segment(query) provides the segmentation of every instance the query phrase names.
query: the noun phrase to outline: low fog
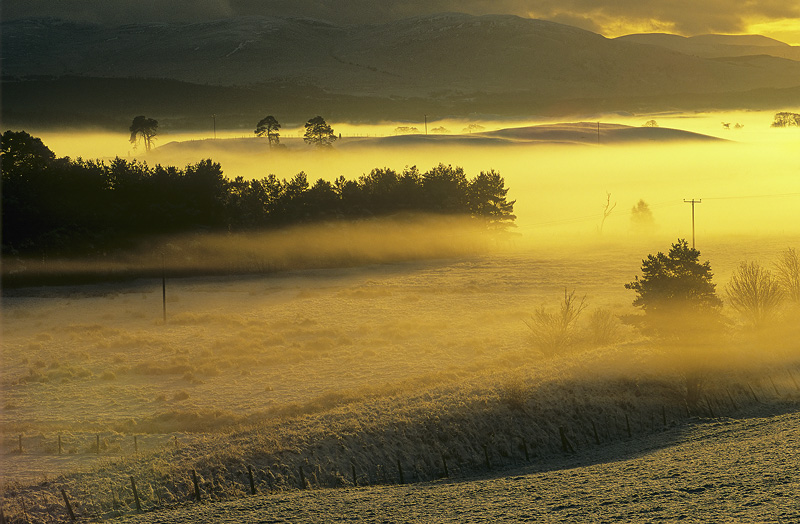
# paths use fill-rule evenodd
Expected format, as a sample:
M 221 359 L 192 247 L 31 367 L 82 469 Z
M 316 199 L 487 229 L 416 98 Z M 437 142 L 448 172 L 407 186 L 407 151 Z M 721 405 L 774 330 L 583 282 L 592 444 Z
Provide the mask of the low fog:
M 137 157 L 152 163 L 184 165 L 209 157 L 222 164 L 226 176 L 289 178 L 303 170 L 313 179 L 356 178 L 376 167 L 428 169 L 440 163 L 462 166 L 469 177 L 493 168 L 501 173 L 515 203 L 516 227 L 499 239 L 462 217 L 406 216 L 304 226 L 262 233 L 200 235 L 154 239 L 137 250 L 98 261 L 22 261 L 35 271 L 142 270 L 142 278 L 101 284 L 4 290 L 2 309 L 3 347 L 3 467 L 6 477 L 38 482 L 44 474 L 98 466 L 102 454 L 91 452 L 95 434 L 103 436 L 102 456 L 125 457 L 128 435 L 141 435 L 142 450 L 161 456 L 158 468 L 168 471 L 172 461 L 207 472 L 215 460 L 240 468 L 244 460 L 297 472 L 296 460 L 316 460 L 316 444 L 328 450 L 346 447 L 329 428 L 355 439 L 396 439 L 396 427 L 421 433 L 447 419 L 455 442 L 477 427 L 531 415 L 535 409 L 572 412 L 572 402 L 621 421 L 629 406 L 672 419 L 702 408 L 686 401 L 687 391 L 699 376 L 707 393 L 743 406 L 753 396 L 792 390 L 798 358 L 798 304 L 787 297 L 757 330 L 731 305 L 725 290 L 743 260 L 773 270 L 787 248 L 800 249 L 798 130 L 769 130 L 763 114 L 692 116 L 652 116 L 661 125 L 694 131 L 713 128 L 712 121 L 744 123 L 739 129 L 715 128 L 713 135 L 725 140 L 615 144 L 601 144 L 480 144 L 376 145 L 344 132 L 332 151 L 307 150 L 287 131 L 285 150 L 271 151 L 258 138 L 239 143 L 207 139 L 171 146 L 165 134 L 151 153 Z M 642 258 L 668 249 L 679 237 L 694 242 L 713 272 L 726 329 L 702 340 L 666 340 L 638 328 L 633 292 L 623 286 L 641 275 Z M 543 351 L 535 342 L 536 314 L 556 314 L 570 292 L 586 306 L 569 329 L 569 341 L 558 352 Z M 39 134 L 58 156 L 113 156 L 117 150 L 89 155 L 73 137 Z M 560 448 L 543 437 L 554 429 L 541 423 L 536 451 L 543 456 Z M 179 458 L 164 458 L 170 438 L 191 448 Z M 366 451 L 352 459 L 349 449 L 332 462 L 367 464 Z M 52 463 L 56 435 L 65 442 L 64 456 Z M 684 199 L 703 199 L 695 208 L 695 235 L 692 239 L 692 207 Z M 235 447 L 208 437 L 233 434 Z M 641 125 L 645 119 L 619 118 L 614 122 Z M 11 454 L 24 439 L 31 452 Z M 513 126 L 483 122 L 486 131 Z M 292 459 L 271 450 L 293 449 Z M 274 483 L 289 482 L 289 472 Z
M 266 139 L 253 137 L 252 131 L 218 131 L 218 139 L 180 133 L 159 135 L 151 153 L 133 150 L 124 135 L 36 133 L 57 155 L 89 158 L 132 157 L 154 164 L 185 166 L 208 157 L 221 164 L 226 177 L 263 178 L 269 174 L 288 179 L 303 170 L 311 183 L 319 178 L 331 181 L 341 175 L 351 180 L 376 168 L 386 167 L 399 171 L 414 165 L 423 171 L 442 163 L 463 167 L 469 177 L 494 168 L 505 178 L 509 200 L 516 200 L 517 232 L 532 243 L 552 240 L 561 244 L 565 236 L 588 240 L 600 234 L 626 238 L 655 233 L 669 240 L 690 235 L 691 209 L 683 199 L 703 199 L 696 209 L 696 233 L 697 237 L 736 234 L 764 235 L 800 233 L 796 212 L 800 181 L 797 175 L 796 150 L 800 137 L 797 128 L 770 129 L 773 112 L 733 112 L 704 114 L 666 114 L 639 116 L 605 115 L 597 118 L 601 131 L 598 144 L 592 129 L 579 145 L 544 137 L 535 143 L 481 136 L 485 131 L 554 123 L 546 121 L 489 121 L 445 120 L 428 122 L 428 137 L 424 137 L 424 122 L 371 125 L 332 124 L 335 133 L 343 135 L 331 151 L 316 151 L 303 144 L 300 129 L 288 126 L 280 131 L 283 148 L 270 150 Z M 712 137 L 718 140 L 650 140 L 604 143 L 603 126 L 624 125 L 639 127 L 652 120 L 661 128 L 670 128 Z M 642 229 L 630 212 L 642 199 L 652 212 L 652 221 Z M 397 131 L 400 127 L 418 131 L 417 138 Z M 606 204 L 617 206 L 606 217 Z

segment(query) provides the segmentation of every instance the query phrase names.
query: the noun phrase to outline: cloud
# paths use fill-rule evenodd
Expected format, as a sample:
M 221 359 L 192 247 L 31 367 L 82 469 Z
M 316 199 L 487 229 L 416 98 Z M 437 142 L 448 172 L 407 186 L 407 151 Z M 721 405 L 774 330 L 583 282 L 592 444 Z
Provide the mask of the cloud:
M 611 36 L 628 32 L 647 31 L 669 31 L 687 35 L 706 33 L 734 33 L 746 31 L 750 25 L 800 17 L 800 2 L 795 0 L 612 0 L 601 2 L 594 0 L 172 0 L 168 2 L 153 0 L 5 0 L 3 4 L 3 19 L 43 15 L 105 23 L 209 20 L 232 16 L 261 15 L 302 16 L 324 19 L 340 23 L 371 23 L 444 12 L 464 12 L 477 15 L 496 13 L 551 20 L 572 25 Z
M 2 19 L 7 20 L 20 18 L 45 16 L 77 21 L 114 25 L 141 22 L 194 22 L 228 17 L 236 15 L 228 0 L 171 0 L 167 1 L 147 0 L 132 1 L 128 0 L 4 0 L 2 7 Z

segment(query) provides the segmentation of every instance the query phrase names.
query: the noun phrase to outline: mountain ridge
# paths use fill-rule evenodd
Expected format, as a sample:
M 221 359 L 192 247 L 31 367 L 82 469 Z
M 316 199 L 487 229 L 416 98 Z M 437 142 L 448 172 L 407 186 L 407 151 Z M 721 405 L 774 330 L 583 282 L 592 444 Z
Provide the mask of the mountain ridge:
M 210 88 L 224 87 L 243 100 L 242 90 L 263 90 L 263 86 L 281 85 L 290 90 L 316 89 L 314 105 L 336 112 L 346 98 L 358 97 L 368 105 L 402 103 L 414 112 L 433 112 L 443 116 L 495 112 L 492 106 L 501 106 L 504 115 L 515 105 L 547 111 L 573 100 L 613 100 L 741 94 L 769 90 L 784 90 L 800 86 L 800 62 L 767 55 L 775 46 L 757 46 L 761 53 L 742 54 L 742 46 L 735 46 L 747 60 L 719 60 L 725 56 L 706 57 L 632 39 L 614 39 L 563 24 L 508 15 L 467 15 L 460 13 L 443 13 L 384 23 L 343 25 L 310 18 L 252 16 L 191 23 L 127 24 L 114 27 L 49 19 L 23 19 L 2 22 L 2 43 L 4 83 L 3 106 L 12 105 L 15 116 L 33 112 L 35 103 L 17 83 L 44 77 L 58 78 L 172 80 Z M 126 107 L 112 109 L 140 114 L 149 102 L 134 94 Z M 241 103 L 240 112 L 261 112 L 267 104 Z M 654 109 L 677 109 L 665 101 Z M 347 117 L 358 118 L 356 102 Z M 753 100 L 752 105 L 763 105 L 764 100 Z M 631 110 L 622 104 L 614 110 Z

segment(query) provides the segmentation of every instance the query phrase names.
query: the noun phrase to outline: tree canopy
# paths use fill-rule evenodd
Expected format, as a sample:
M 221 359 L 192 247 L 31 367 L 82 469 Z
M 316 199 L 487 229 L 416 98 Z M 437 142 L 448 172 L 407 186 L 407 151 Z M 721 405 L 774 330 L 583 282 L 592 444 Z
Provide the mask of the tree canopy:
M 712 281 L 713 276 L 709 262 L 699 262 L 700 251 L 689 247 L 686 239 L 679 239 L 671 247 L 668 253 L 659 252 L 655 255 L 650 254 L 642 262 L 642 278 L 636 276 L 634 281 L 624 285 L 626 289 L 633 290 L 636 294 L 633 305 L 641 308 L 647 313 L 658 313 L 678 309 L 705 310 L 719 308 L 722 304 L 715 291 L 716 286 Z
M 144 143 L 146 152 L 151 150 L 152 142 L 157 134 L 158 124 L 157 120 L 141 115 L 134 118 L 129 129 L 130 133 L 130 137 L 129 141 L 137 148 L 140 141 Z
M 226 178 L 220 164 L 208 159 L 180 168 L 116 159 L 109 162 L 74 160 L 56 157 L 40 140 L 24 132 L 6 131 L 2 136 L 2 237 L 4 254 L 88 254 L 126 246 L 145 236 L 202 230 L 239 231 L 268 228 L 324 220 L 352 219 L 418 212 L 470 215 L 494 230 L 513 226 L 513 201 L 508 201 L 504 179 L 496 172 L 488 171 L 469 180 L 461 168 L 441 164 L 423 173 L 414 166 L 398 172 L 388 168 L 377 168 L 354 179 L 341 176 L 332 181 L 320 179 L 310 183 L 304 171 L 287 180 L 271 174 L 261 179 Z
M 774 115 L 774 120 L 770 127 L 788 127 L 795 126 L 800 127 L 800 114 L 796 113 L 788 112 L 779 112 Z
M 308 144 L 323 148 L 330 147 L 337 138 L 329 124 L 328 125 L 322 116 L 317 116 L 308 120 L 305 125 L 304 140 Z
M 254 132 L 258 136 L 266 136 L 270 146 L 278 145 L 280 136 L 278 131 L 281 127 L 281 125 L 274 116 L 269 115 L 259 121 Z

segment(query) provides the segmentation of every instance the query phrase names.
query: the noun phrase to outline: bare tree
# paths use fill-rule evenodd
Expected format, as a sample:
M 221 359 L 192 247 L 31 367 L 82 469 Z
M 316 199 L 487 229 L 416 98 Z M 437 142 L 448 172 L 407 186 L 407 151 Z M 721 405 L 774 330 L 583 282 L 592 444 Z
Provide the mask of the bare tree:
M 754 262 L 742 262 L 731 278 L 725 290 L 728 301 L 732 308 L 742 315 L 753 327 L 760 328 L 774 318 L 783 299 L 783 293 L 777 280 L 770 271 Z
M 543 306 L 535 310 L 529 321 L 524 321 L 531 332 L 531 338 L 534 345 L 546 355 L 552 355 L 568 348 L 574 341 L 575 324 L 586 306 L 586 296 L 576 298 L 575 291 L 569 292 L 565 289 L 563 300 L 557 313 L 552 313 Z
M 777 275 L 777 279 L 785 295 L 793 302 L 800 303 L 800 259 L 797 252 L 794 248 L 788 248 L 781 253 L 778 261 L 775 265 Z
M 604 224 L 606 220 L 616 206 L 616 202 L 612 205 L 610 202 L 611 193 L 607 193 L 607 200 L 604 207 L 603 216 L 599 230 L 602 235 Z

